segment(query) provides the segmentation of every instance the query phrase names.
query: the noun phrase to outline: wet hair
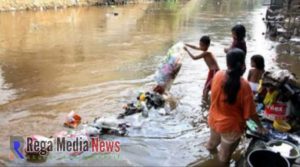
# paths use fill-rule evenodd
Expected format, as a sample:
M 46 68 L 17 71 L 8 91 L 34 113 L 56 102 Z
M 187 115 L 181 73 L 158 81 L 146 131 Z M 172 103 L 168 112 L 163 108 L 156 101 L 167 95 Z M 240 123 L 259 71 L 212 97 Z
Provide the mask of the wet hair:
M 241 77 L 243 74 L 245 70 L 245 53 L 243 50 L 236 48 L 234 48 L 229 51 L 226 56 L 227 66 L 228 68 L 226 72 L 227 76 L 224 83 L 223 88 L 224 91 L 226 95 L 226 97 L 225 101 L 229 104 L 234 104 L 237 98 L 237 95 L 240 89 L 241 84 L 240 81 Z
M 251 62 L 252 60 L 255 64 L 255 68 L 256 68 L 260 70 L 264 70 L 265 64 L 264 65 L 264 60 L 263 56 L 259 55 L 253 55 L 251 58 Z
M 203 36 L 200 38 L 200 42 L 204 44 L 208 47 L 210 46 L 210 37 L 208 36 Z
M 240 41 L 244 39 L 246 35 L 246 29 L 242 24 L 238 24 L 236 25 L 233 27 L 232 27 L 231 31 L 235 33 L 237 37 L 237 40 Z

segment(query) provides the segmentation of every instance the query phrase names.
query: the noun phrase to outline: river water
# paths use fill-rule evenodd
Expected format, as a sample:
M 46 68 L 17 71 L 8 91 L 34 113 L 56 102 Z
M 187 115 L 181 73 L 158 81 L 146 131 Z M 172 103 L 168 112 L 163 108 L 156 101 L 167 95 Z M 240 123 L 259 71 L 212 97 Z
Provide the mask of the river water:
M 221 68 L 225 68 L 225 55 L 222 50 L 232 43 L 230 28 L 237 23 L 243 23 L 247 29 L 247 37 L 248 51 L 247 58 L 248 70 L 250 56 L 260 53 L 265 57 L 267 68 L 277 66 L 275 50 L 276 43 L 266 40 L 262 33 L 266 30 L 262 20 L 265 10 L 261 3 L 254 0 L 230 0 L 226 1 L 212 0 L 191 0 L 182 2 L 176 1 L 168 1 L 160 3 L 148 3 L 124 6 L 75 8 L 34 12 L 27 11 L 0 13 L 0 114 L 1 142 L 0 164 L 11 165 L 32 165 L 31 163 L 8 159 L 9 149 L 9 136 L 14 135 L 25 136 L 35 134 L 50 136 L 65 129 L 62 124 L 68 112 L 73 110 L 83 117 L 83 122 L 90 122 L 96 117 L 102 116 L 113 117 L 122 111 L 122 106 L 128 102 L 132 101 L 139 92 L 150 89 L 154 85 L 153 74 L 170 46 L 179 41 L 197 44 L 201 35 L 210 35 L 212 40 L 210 50 L 214 53 Z M 193 61 L 187 55 L 183 62 L 183 66 L 171 90 L 172 95 L 178 99 L 178 108 L 167 116 L 152 114 L 141 129 L 130 130 L 128 137 L 106 137 L 121 141 L 121 152 L 119 158 L 104 159 L 94 154 L 82 155 L 78 157 L 50 155 L 46 165 L 62 165 L 79 166 L 83 163 L 87 165 L 143 165 L 149 166 L 166 165 L 186 165 L 197 160 L 211 166 L 210 157 L 204 147 L 209 135 L 205 118 L 208 110 L 201 103 L 202 90 L 205 82 L 208 70 L 203 61 Z M 241 145 L 240 150 L 246 145 Z

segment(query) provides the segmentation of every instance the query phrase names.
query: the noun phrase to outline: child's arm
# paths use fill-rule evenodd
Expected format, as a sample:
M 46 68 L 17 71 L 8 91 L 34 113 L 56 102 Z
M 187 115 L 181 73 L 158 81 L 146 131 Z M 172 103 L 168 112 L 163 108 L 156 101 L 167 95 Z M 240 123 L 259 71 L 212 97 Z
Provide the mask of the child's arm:
M 203 58 L 206 54 L 206 52 L 204 52 L 201 54 L 197 56 L 195 56 L 191 53 L 190 52 L 185 46 L 184 49 L 193 60 L 195 60 Z
M 186 43 L 185 46 L 189 47 L 196 50 L 200 50 L 200 48 L 196 46 L 192 45 Z

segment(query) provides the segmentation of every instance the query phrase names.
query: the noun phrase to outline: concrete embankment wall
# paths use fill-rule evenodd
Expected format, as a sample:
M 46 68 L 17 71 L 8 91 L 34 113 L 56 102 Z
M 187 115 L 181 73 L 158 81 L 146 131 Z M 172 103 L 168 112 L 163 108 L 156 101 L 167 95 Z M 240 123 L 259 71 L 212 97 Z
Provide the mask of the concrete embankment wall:
M 0 11 L 5 11 L 24 10 L 42 10 L 47 9 L 64 8 L 74 6 L 88 6 L 95 5 L 114 4 L 121 4 L 128 3 L 128 1 L 132 2 L 134 0 L 0 0 Z

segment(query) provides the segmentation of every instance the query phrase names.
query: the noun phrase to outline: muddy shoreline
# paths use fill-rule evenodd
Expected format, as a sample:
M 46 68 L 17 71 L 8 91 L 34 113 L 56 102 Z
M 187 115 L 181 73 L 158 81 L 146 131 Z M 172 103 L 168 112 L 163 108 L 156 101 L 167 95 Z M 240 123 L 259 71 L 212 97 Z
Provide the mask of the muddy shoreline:
M 0 12 L 19 11 L 27 10 L 40 11 L 51 9 L 57 10 L 58 9 L 63 9 L 71 7 L 78 7 L 95 6 L 116 5 L 121 5 L 138 3 L 141 1 L 139 0 L 4 0 L 0 2 Z

